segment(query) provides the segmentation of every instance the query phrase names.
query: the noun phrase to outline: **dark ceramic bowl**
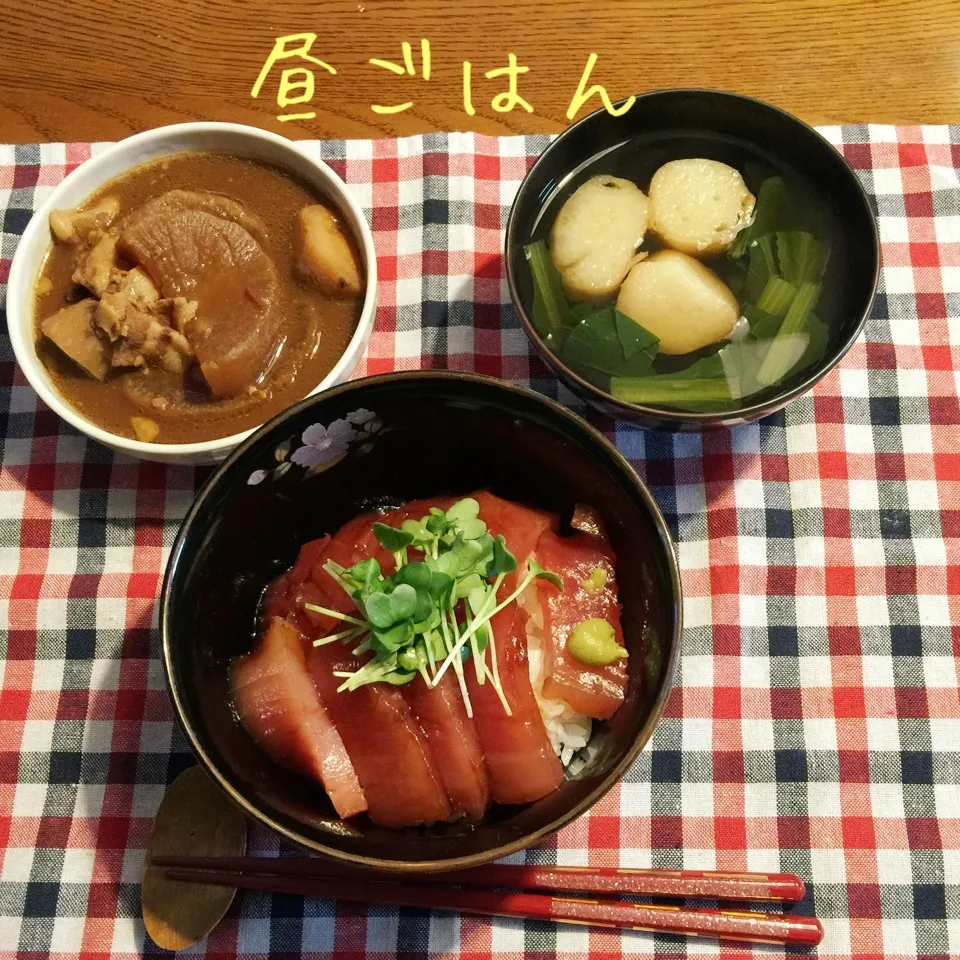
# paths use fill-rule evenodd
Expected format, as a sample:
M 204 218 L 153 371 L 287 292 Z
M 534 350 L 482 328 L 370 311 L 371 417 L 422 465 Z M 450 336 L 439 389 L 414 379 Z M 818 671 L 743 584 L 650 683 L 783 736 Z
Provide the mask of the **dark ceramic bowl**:
M 642 426 L 680 430 L 741 424 L 775 412 L 818 382 L 842 359 L 859 335 L 871 309 L 879 276 L 879 235 L 870 203 L 855 174 L 836 150 L 812 128 L 784 111 L 752 98 L 711 90 L 683 89 L 654 92 L 638 96 L 630 111 L 618 118 L 601 109 L 570 127 L 550 144 L 525 177 L 511 209 L 506 230 L 506 264 L 510 293 L 526 332 L 542 358 L 575 393 L 614 418 L 632 421 Z M 754 194 L 765 175 L 782 172 L 790 182 L 799 184 L 834 226 L 833 246 L 819 311 L 830 324 L 829 343 L 823 359 L 729 412 L 695 413 L 623 402 L 573 371 L 547 347 L 531 320 L 532 283 L 522 246 L 547 234 L 551 224 L 543 214 L 547 207 L 565 197 L 590 176 L 603 172 L 631 179 L 645 189 L 654 171 L 667 160 L 703 156 L 725 162 L 741 170 Z M 608 165 L 590 163 L 629 141 L 636 147 L 610 154 Z
M 414 372 L 355 381 L 305 400 L 262 427 L 224 462 L 203 488 L 182 525 L 171 554 L 162 591 L 160 620 L 165 666 L 175 711 L 201 764 L 244 811 L 297 844 L 341 860 L 382 870 L 411 871 L 464 867 L 497 858 L 537 842 L 584 812 L 618 781 L 650 737 L 668 695 L 678 656 L 681 615 L 681 585 L 670 537 L 653 499 L 630 466 L 603 436 L 562 407 L 534 393 L 491 379 L 465 374 Z M 539 802 L 521 807 L 495 807 L 475 829 L 456 823 L 397 831 L 376 827 L 364 817 L 340 822 L 320 786 L 280 767 L 262 752 L 239 724 L 231 706 L 226 675 L 230 659 L 251 650 L 256 607 L 267 583 L 294 562 L 301 543 L 336 529 L 364 509 L 445 493 L 458 494 L 480 488 L 568 515 L 577 501 L 590 503 L 601 509 L 617 554 L 625 636 L 630 655 L 627 700 L 611 721 L 598 726 L 599 751 L 582 774 Z M 334 458 L 309 471 L 275 455 L 280 446 L 298 448 L 306 428 L 347 418 L 358 437 L 324 451 Z

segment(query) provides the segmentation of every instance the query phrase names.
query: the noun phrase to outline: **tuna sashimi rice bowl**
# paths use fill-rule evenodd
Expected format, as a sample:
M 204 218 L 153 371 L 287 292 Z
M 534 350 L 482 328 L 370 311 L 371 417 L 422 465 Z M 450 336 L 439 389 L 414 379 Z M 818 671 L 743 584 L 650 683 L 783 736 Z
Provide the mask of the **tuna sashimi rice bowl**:
M 604 435 L 561 405 L 524 388 L 477 375 L 438 371 L 413 371 L 353 381 L 308 399 L 261 428 L 211 475 L 192 504 L 171 551 L 158 614 L 172 705 L 191 749 L 213 779 L 249 816 L 310 851 L 350 864 L 398 873 L 464 868 L 511 854 L 545 838 L 589 809 L 623 777 L 649 739 L 664 708 L 679 654 L 681 587 L 669 531 L 651 495 L 630 465 Z
M 229 685 L 237 718 L 260 748 L 281 765 L 321 784 L 341 819 L 365 816 L 379 826 L 397 828 L 454 820 L 478 824 L 493 805 L 527 804 L 544 798 L 589 764 L 593 723 L 611 719 L 624 701 L 627 677 L 615 557 L 598 510 L 579 503 L 562 526 L 560 515 L 478 491 L 462 498 L 439 497 L 358 515 L 339 529 L 302 545 L 294 565 L 268 585 L 259 609 L 255 648 L 230 662 Z

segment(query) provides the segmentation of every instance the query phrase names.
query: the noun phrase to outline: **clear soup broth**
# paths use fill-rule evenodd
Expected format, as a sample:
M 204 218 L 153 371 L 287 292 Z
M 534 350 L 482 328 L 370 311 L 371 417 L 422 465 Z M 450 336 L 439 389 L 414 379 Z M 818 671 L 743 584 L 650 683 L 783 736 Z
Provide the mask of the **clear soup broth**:
M 525 247 L 530 274 L 520 277 L 520 293 L 538 330 L 551 350 L 575 373 L 620 400 L 654 407 L 701 412 L 733 411 L 763 400 L 805 380 L 838 335 L 847 250 L 838 217 L 797 172 L 752 146 L 727 136 L 668 130 L 629 139 L 588 160 L 548 192 Z M 667 198 L 656 204 L 650 186 L 665 164 L 689 158 L 720 162 L 739 174 L 753 205 L 722 248 L 697 250 L 673 242 L 670 228 L 698 217 L 692 194 L 717 203 L 723 199 L 710 183 L 701 188 L 694 177 L 669 188 L 679 199 L 680 211 L 664 210 Z M 573 222 L 574 237 L 562 235 L 557 220 L 580 215 L 574 195 L 597 177 L 627 180 L 647 197 L 647 226 L 632 252 L 636 257 L 611 291 L 612 264 L 596 296 L 584 278 L 585 263 L 600 259 L 597 245 L 632 259 L 620 246 L 635 238 L 628 232 L 590 245 L 588 231 L 616 223 L 629 203 L 641 204 L 627 185 L 622 199 Z M 720 324 L 720 335 L 704 332 L 694 349 L 683 350 L 683 339 L 711 296 L 720 300 L 731 327 Z M 677 293 L 671 273 L 677 274 L 694 292 Z M 668 225 L 661 230 L 655 215 L 658 207 Z

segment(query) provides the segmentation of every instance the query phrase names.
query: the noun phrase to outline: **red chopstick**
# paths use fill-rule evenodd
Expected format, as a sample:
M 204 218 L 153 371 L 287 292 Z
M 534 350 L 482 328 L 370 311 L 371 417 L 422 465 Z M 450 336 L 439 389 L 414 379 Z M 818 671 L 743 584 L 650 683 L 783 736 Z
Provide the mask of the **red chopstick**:
M 396 878 L 404 883 L 456 885 L 474 887 L 510 887 L 522 889 L 693 898 L 740 901 L 794 902 L 805 897 L 805 884 L 797 875 L 629 868 L 577 867 L 490 864 L 464 870 L 429 874 L 406 875 Z M 282 876 L 320 878 L 344 877 L 360 880 L 384 880 L 384 875 L 336 865 L 314 858 L 184 857 L 157 857 L 152 861 L 157 867 L 172 868 L 227 870 Z
M 730 910 L 705 909 L 523 893 L 516 893 L 434 886 L 451 876 L 442 874 L 430 878 L 432 883 L 356 879 L 355 875 L 322 878 L 287 872 L 275 865 L 294 860 L 274 860 L 272 875 L 259 871 L 259 861 L 237 857 L 243 864 L 241 869 L 203 868 L 194 865 L 203 858 L 155 858 L 153 865 L 163 867 L 170 880 L 222 885 L 321 898 L 449 910 L 457 912 L 540 919 L 624 929 L 654 931 L 746 941 L 814 946 L 822 939 L 822 927 L 816 919 Z M 190 867 L 168 865 L 172 861 L 193 863 Z M 300 867 L 313 862 L 300 860 Z

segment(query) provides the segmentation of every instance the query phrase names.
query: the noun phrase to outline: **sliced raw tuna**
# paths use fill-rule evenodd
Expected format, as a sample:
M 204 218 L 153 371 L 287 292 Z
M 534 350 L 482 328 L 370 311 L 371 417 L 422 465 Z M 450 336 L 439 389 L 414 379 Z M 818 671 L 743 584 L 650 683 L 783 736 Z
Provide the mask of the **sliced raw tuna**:
M 540 536 L 548 529 L 558 529 L 560 519 L 554 514 L 521 504 L 502 499 L 486 491 L 479 491 L 471 495 L 480 503 L 480 518 L 486 522 L 490 534 L 504 536 L 509 549 L 517 558 L 518 570 L 505 579 L 505 588 L 512 588 L 525 573 L 527 559 L 534 553 Z
M 402 689 L 376 683 L 348 693 L 336 693 L 343 679 L 333 673 L 357 670 L 363 658 L 352 656 L 349 647 L 337 642 L 308 650 L 305 660 L 321 700 L 340 733 L 365 795 L 371 820 L 390 827 L 446 819 L 453 811 L 480 818 L 492 799 L 509 804 L 531 802 L 557 789 L 564 776 L 549 739 L 530 683 L 526 647 L 526 614 L 514 604 L 493 620 L 501 683 L 513 715 L 508 716 L 490 681 L 479 685 L 471 663 L 465 670 L 475 717 L 468 720 L 456 677 L 450 670 L 435 689 L 417 680 Z M 305 600 L 355 616 L 355 603 L 322 567 L 329 559 L 346 567 L 374 555 L 386 575 L 393 571 L 393 559 L 376 541 L 372 525 L 378 521 L 399 527 L 405 519 L 426 516 L 433 505 L 445 510 L 456 498 L 433 498 L 413 502 L 382 515 L 364 514 L 344 525 L 334 536 L 305 545 L 294 568 L 267 594 L 266 609 L 289 616 L 313 638 L 347 628 L 348 623 L 301 609 Z M 557 516 L 512 503 L 483 491 L 473 494 L 480 504 L 480 515 L 494 535 L 503 534 L 520 563 L 520 571 L 506 579 L 501 596 L 511 589 L 544 532 L 558 527 Z
M 395 567 L 392 555 L 381 547 L 373 531 L 374 523 L 381 522 L 399 527 L 403 520 L 415 514 L 419 517 L 429 511 L 429 506 L 441 501 L 418 501 L 385 514 L 369 513 L 362 514 L 345 523 L 335 534 L 307 544 L 302 549 L 295 567 L 281 579 L 285 584 L 284 589 L 293 606 L 301 610 L 305 602 L 321 605 L 345 614 L 357 615 L 356 604 L 323 567 L 329 560 L 348 568 L 369 557 L 376 557 L 385 576 L 390 575 Z M 347 627 L 342 621 L 310 611 L 304 612 L 314 627 L 327 633 Z
M 312 554 L 308 583 L 303 584 L 301 599 L 352 616 L 358 616 L 358 611 L 354 600 L 333 578 L 324 568 L 326 561 L 332 561 L 344 567 L 349 567 L 371 555 L 373 550 L 380 548 L 372 532 L 373 523 L 379 519 L 378 515 L 367 512 L 346 523 L 329 541 L 322 552 Z M 349 628 L 349 624 L 331 617 L 306 611 L 315 629 L 314 636 L 320 636 Z M 319 601 L 314 594 L 319 591 Z
M 304 610 L 304 602 L 324 605 L 326 597 L 309 579 L 312 570 L 324 555 L 331 539 L 328 535 L 304 544 L 301 548 L 296 562 L 291 569 L 277 578 L 266 591 L 261 606 L 261 615 L 266 623 L 273 617 L 282 617 L 292 623 L 304 634 L 312 633 L 322 616 Z
M 418 519 L 428 514 L 431 507 L 447 508 L 454 502 L 453 498 L 432 498 L 411 502 L 398 508 L 381 513 L 368 512 L 355 517 L 337 531 L 330 546 L 313 569 L 312 578 L 324 587 L 331 577 L 321 567 L 330 558 L 346 568 L 370 556 L 377 559 L 385 576 L 390 575 L 394 569 L 393 555 L 381 547 L 373 530 L 374 523 L 383 523 L 399 529 L 404 520 L 411 518 Z M 419 559 L 421 555 L 418 551 L 412 551 L 411 560 Z
M 230 679 L 233 702 L 243 725 L 258 744 L 277 762 L 322 783 L 340 817 L 351 817 L 367 809 L 364 793 L 340 735 L 322 704 L 306 667 L 302 636 L 296 628 L 282 619 L 274 617 L 256 651 L 232 661 Z
M 334 672 L 357 670 L 363 662 L 338 641 L 312 649 L 307 656 L 307 665 L 322 700 L 342 737 L 366 797 L 370 819 L 383 826 L 398 827 L 447 819 L 452 809 L 428 744 L 401 690 L 386 683 L 369 684 L 350 692 L 336 692 L 343 681 Z
M 335 671 L 357 670 L 363 660 L 350 654 L 350 646 L 337 642 L 315 648 L 308 644 L 306 660 L 315 687 L 342 737 L 366 795 L 371 819 L 384 825 L 399 826 L 445 819 L 452 812 L 426 737 L 400 690 L 385 684 L 371 684 L 351 692 L 336 693 L 343 680 L 333 675 Z M 277 581 L 264 602 L 268 608 L 278 612 L 286 607 L 287 616 L 303 624 L 310 639 L 349 627 L 347 623 L 302 609 L 304 600 L 349 614 L 357 614 L 354 602 L 322 567 L 329 558 L 347 567 L 370 554 L 370 541 L 375 515 L 367 514 L 351 521 L 333 536 L 305 544 L 294 567 Z
M 411 501 L 387 514 L 383 521 L 393 526 L 400 527 L 405 519 L 414 519 L 419 520 L 429 515 L 431 508 L 437 508 L 445 511 L 460 498 L 448 497 L 435 497 Z
M 494 800 L 507 804 L 527 803 L 542 798 L 557 788 L 563 780 L 563 771 L 547 735 L 539 708 L 530 683 L 526 644 L 526 624 L 528 617 L 515 603 L 493 617 L 492 623 L 498 659 L 498 671 L 504 695 L 511 707 L 512 715 L 508 716 L 490 680 L 481 685 L 477 683 L 475 671 L 469 660 L 464 668 L 474 714 L 474 724 L 484 752 Z
M 381 515 L 369 512 L 359 515 L 346 523 L 336 532 L 322 555 L 318 557 L 312 569 L 311 575 L 315 582 L 324 587 L 327 581 L 331 580 L 330 575 L 321 568 L 327 560 L 331 560 L 345 567 L 349 567 L 363 559 L 376 554 L 380 548 L 373 533 L 373 524 L 381 520 Z
M 538 595 L 544 615 L 544 699 L 562 699 L 576 711 L 595 718 L 606 719 L 612 716 L 624 700 L 627 677 L 626 660 L 622 659 L 606 666 L 596 667 L 585 665 L 568 654 L 566 644 L 572 630 L 581 622 L 595 618 L 605 619 L 612 625 L 617 642 L 624 647 L 615 567 L 616 557 L 603 532 L 602 524 L 593 526 L 595 533 L 578 532 L 568 537 L 560 537 L 551 531 L 544 532 L 537 545 L 537 561 L 544 567 L 558 574 L 565 584 L 562 592 L 546 581 L 538 581 Z M 592 529 L 588 524 L 580 529 Z
M 490 803 L 490 784 L 482 747 L 473 722 L 468 718 L 457 679 L 449 670 L 434 689 L 418 678 L 401 688 L 420 724 L 434 755 L 440 775 L 455 812 L 462 812 L 474 819 L 482 818 Z
M 454 503 L 456 499 L 449 498 L 431 498 L 412 501 L 381 516 L 373 518 L 374 522 L 380 522 L 399 529 L 405 520 L 410 519 L 419 520 L 429 515 L 431 507 L 436 507 L 445 510 Z M 368 555 L 376 557 L 385 576 L 391 575 L 395 569 L 395 562 L 392 554 L 382 548 L 376 540 L 371 523 L 371 535 L 373 542 L 373 547 Z M 409 560 L 416 561 L 422 559 L 422 553 L 415 549 L 410 551 Z
M 402 688 L 433 752 L 439 772 L 455 812 L 477 819 L 481 818 L 490 805 L 490 784 L 481 746 L 472 721 L 467 717 L 458 682 L 452 672 L 447 672 L 437 687 L 433 688 L 418 680 Z M 399 528 L 406 519 L 420 519 L 428 515 L 432 507 L 446 510 L 456 499 L 448 497 L 413 501 L 382 516 L 382 522 Z M 393 556 L 382 550 L 377 555 L 383 571 L 388 574 L 394 570 Z M 410 559 L 419 559 L 419 553 L 414 551 Z

